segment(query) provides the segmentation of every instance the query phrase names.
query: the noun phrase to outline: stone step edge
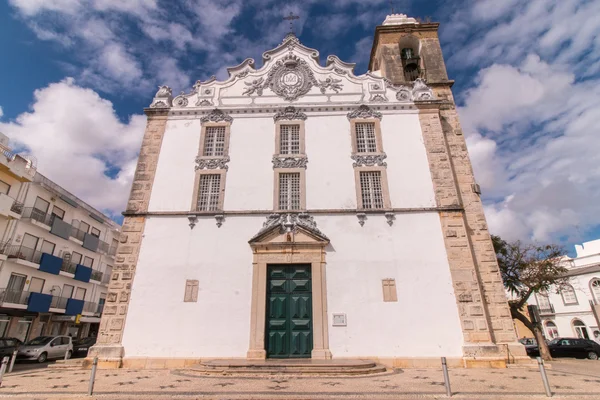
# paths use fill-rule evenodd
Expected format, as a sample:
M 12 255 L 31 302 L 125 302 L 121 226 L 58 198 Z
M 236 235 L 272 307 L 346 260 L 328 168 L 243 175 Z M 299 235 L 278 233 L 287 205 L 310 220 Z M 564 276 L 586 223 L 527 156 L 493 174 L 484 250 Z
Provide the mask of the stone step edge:
M 295 374 L 302 375 L 306 374 L 323 375 L 365 375 L 388 372 L 388 369 L 384 366 L 377 366 L 375 367 L 360 369 L 335 369 L 325 370 L 321 369 L 317 370 L 303 369 L 298 370 L 290 369 L 264 369 L 258 370 L 252 369 L 244 370 L 238 369 L 234 370 L 222 369 L 190 369 L 180 370 L 186 373 L 193 373 L 215 375 L 239 375 L 248 374 L 252 375 L 261 374 Z
M 328 364 L 284 364 L 280 365 L 274 364 L 262 364 L 218 365 L 214 365 L 202 363 L 195 367 L 200 367 L 210 369 L 239 370 L 237 369 L 313 369 L 324 370 L 333 368 L 342 369 L 361 369 L 372 368 L 378 366 L 374 361 L 361 364 L 334 364 L 336 363 Z

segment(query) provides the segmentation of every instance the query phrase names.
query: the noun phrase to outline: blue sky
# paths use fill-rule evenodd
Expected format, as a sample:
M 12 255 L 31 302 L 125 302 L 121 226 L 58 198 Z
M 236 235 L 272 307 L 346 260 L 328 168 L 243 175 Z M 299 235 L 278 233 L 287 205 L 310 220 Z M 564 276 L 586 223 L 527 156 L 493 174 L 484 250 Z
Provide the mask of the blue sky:
M 189 91 L 194 81 L 215 75 L 223 80 L 227 68 L 251 56 L 260 64 L 262 52 L 278 45 L 289 27 L 281 18 L 292 11 L 301 16 L 294 28 L 303 43 L 320 51 L 323 62 L 328 54 L 337 54 L 342 60 L 357 63 L 357 74 L 366 71 L 374 30 L 390 11 L 389 0 L 278 1 L 274 0 L 5 0 L 0 2 L 0 45 L 4 56 L 0 61 L 0 130 L 12 138 L 13 146 L 29 151 L 37 158 L 40 171 L 95 206 L 116 217 L 125 206 L 145 121 L 141 110 L 149 104 L 158 84 L 168 84 L 176 92 Z M 454 90 L 476 174 L 483 189 L 486 213 L 492 231 L 508 239 L 560 242 L 567 245 L 600 237 L 600 145 L 597 124 L 600 114 L 600 2 L 588 0 L 393 0 L 397 12 L 441 22 L 440 35 L 450 77 L 456 80 Z

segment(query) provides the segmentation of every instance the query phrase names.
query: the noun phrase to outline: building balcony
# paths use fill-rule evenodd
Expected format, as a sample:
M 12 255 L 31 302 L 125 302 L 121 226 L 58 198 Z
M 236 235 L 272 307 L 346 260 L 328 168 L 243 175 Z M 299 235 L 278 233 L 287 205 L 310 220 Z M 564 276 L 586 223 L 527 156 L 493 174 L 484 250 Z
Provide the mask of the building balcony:
M 29 248 L 21 245 L 7 245 L 2 249 L 2 253 L 7 256 L 8 259 L 16 259 L 17 262 L 22 261 L 34 264 L 38 264 L 33 267 L 38 268 L 40 263 L 41 257 L 43 253 L 34 249 Z M 23 264 L 33 266 L 26 263 Z
M 25 306 L 27 305 L 30 293 L 29 291 L 15 290 L 8 289 L 4 288 L 5 289 L 0 289 L 0 302 L 4 308 L 12 304 L 21 306 Z M 19 308 L 25 309 L 27 307 L 14 307 Z
M 87 315 L 92 316 L 97 314 L 98 304 L 94 302 L 85 301 L 83 307 L 83 311 L 81 312 L 85 315 Z
M 0 216 L 11 219 L 20 219 L 22 210 L 22 204 L 17 202 L 11 197 L 3 193 L 0 193 Z M 19 204 L 20 206 L 20 212 L 19 209 Z
M 0 289 L 0 305 L 4 308 L 9 308 L 25 310 L 32 312 L 49 312 L 52 308 L 54 312 L 64 313 L 65 308 L 62 305 L 67 304 L 58 297 L 42 293 L 8 289 Z
M 104 306 L 104 304 L 98 304 L 98 306 L 96 310 L 96 315 L 100 316 L 103 312 Z
M 553 315 L 556 313 L 552 304 L 551 304 L 540 307 L 542 306 L 538 306 L 538 310 L 540 315 Z
M 36 173 L 36 161 L 34 157 L 28 156 L 24 156 L 17 154 L 11 149 L 0 143 L 0 170 L 10 175 L 21 182 L 31 182 Z
M 101 281 L 102 283 L 103 273 L 100 271 L 96 270 L 92 270 L 90 278 L 90 280 L 96 281 L 100 283 Z

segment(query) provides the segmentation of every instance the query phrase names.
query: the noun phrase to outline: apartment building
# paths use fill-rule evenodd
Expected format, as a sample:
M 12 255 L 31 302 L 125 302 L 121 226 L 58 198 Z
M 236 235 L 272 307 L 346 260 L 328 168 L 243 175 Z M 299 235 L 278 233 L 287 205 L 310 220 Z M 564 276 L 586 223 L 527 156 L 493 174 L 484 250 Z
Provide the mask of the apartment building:
M 0 141 L 2 151 L 0 161 L 0 336 L 17 338 L 24 341 L 42 335 L 70 334 L 74 337 L 86 337 L 97 333 L 116 252 L 119 225 L 103 214 L 36 171 L 35 160 L 15 154 L 8 146 L 8 139 L 2 135 Z
M 577 337 L 589 339 L 594 339 L 594 332 L 600 331 L 600 239 L 575 245 L 576 256 L 572 258 L 566 256 L 563 263 L 568 270 L 567 275 L 569 279 L 568 284 L 558 288 L 552 288 L 546 292 L 536 294 L 530 297 L 529 303 L 538 306 L 546 339 L 552 339 L 558 337 Z

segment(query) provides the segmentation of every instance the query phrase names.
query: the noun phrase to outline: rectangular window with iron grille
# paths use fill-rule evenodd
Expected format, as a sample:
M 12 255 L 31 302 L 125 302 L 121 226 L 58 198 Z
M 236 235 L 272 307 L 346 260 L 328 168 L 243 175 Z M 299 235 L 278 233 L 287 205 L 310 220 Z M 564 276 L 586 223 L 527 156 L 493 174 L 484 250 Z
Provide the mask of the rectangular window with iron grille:
M 200 177 L 198 198 L 197 207 L 197 211 L 214 211 L 219 210 L 220 191 L 221 181 L 221 174 L 202 174 Z
M 226 126 L 208 126 L 206 130 L 204 143 L 203 156 L 225 156 L 225 148 Z
M 300 182 L 301 180 L 300 173 L 279 173 L 279 209 L 284 210 L 299 210 L 301 207 L 301 186 Z
M 384 208 L 384 203 L 381 179 L 381 172 L 377 171 L 365 171 L 360 173 L 360 183 L 362 204 L 362 208 L 367 209 L 380 209 Z
M 356 123 L 356 149 L 357 153 L 373 153 L 377 152 L 377 144 L 375 128 L 375 123 Z
M 280 145 L 279 154 L 300 154 L 300 125 L 280 125 Z

